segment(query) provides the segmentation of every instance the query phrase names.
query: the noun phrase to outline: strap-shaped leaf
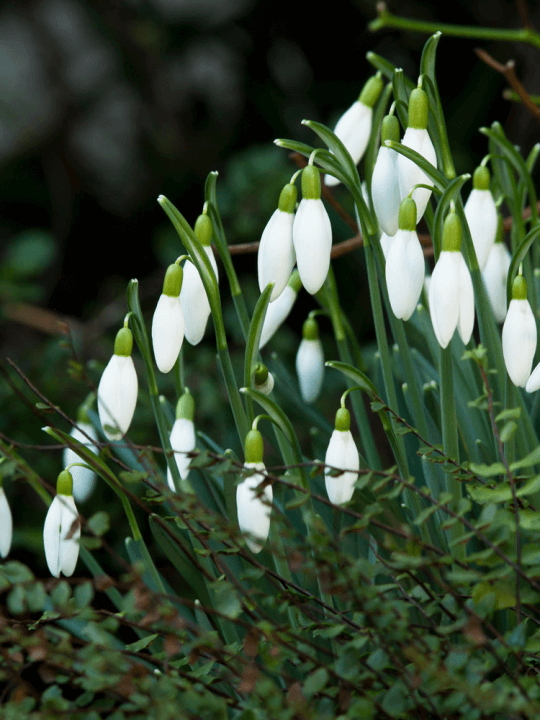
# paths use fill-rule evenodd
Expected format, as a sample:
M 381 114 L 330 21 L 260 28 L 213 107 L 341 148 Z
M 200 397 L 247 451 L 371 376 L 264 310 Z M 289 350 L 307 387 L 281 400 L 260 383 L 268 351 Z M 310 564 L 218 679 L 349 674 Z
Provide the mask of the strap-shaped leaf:
M 274 284 L 270 283 L 261 294 L 254 310 L 249 329 L 245 353 L 244 368 L 244 387 L 251 387 L 251 374 L 252 368 L 256 361 L 259 351 L 260 338 L 264 321 Z
M 411 160 L 426 173 L 426 174 L 439 189 L 444 191 L 448 185 L 449 181 L 446 177 L 422 156 L 418 153 L 410 148 L 394 141 L 388 140 L 386 143 L 387 146 Z

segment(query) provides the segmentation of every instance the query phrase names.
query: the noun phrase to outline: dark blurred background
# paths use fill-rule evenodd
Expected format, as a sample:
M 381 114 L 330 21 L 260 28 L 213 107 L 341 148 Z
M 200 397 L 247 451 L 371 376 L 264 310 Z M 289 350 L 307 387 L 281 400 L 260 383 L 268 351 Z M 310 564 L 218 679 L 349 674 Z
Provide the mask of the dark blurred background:
M 219 202 L 230 244 L 257 241 L 276 204 L 280 189 L 296 168 L 285 152 L 271 144 L 275 137 L 289 137 L 317 144 L 312 134 L 299 123 L 305 117 L 332 125 L 357 96 L 372 70 L 364 57 L 369 50 L 380 53 L 415 79 L 425 35 L 386 30 L 372 34 L 366 24 L 376 16 L 375 2 L 343 0 L 323 4 L 234 0 L 21 0 L 3 3 L 0 10 L 0 248 L 0 355 L 12 357 L 43 391 L 72 416 L 110 355 L 114 335 L 125 314 L 125 281 L 139 277 L 143 304 L 150 318 L 158 296 L 165 266 L 178 256 L 178 242 L 155 198 L 162 192 L 193 222 L 201 211 L 205 178 L 210 170 L 219 170 Z M 518 74 L 530 93 L 538 93 L 538 52 L 526 46 L 442 37 L 438 52 L 438 80 L 458 172 L 472 171 L 486 152 L 486 142 L 477 129 L 499 119 L 512 141 L 527 153 L 538 138 L 538 126 L 523 107 L 503 100 L 504 79 L 475 56 L 474 47 L 483 47 L 501 62 L 515 58 Z M 499 0 L 456 0 L 452 3 L 402 1 L 389 3 L 390 12 L 411 18 L 501 28 L 521 26 L 518 4 Z M 225 401 L 216 392 L 216 370 L 211 336 L 200 347 L 186 349 L 187 374 L 197 396 L 199 425 L 210 433 Z M 371 341 L 371 317 L 360 252 L 335 261 L 342 299 L 364 344 Z M 23 442 L 47 442 L 39 429 L 44 423 L 19 402 L 6 382 L 0 379 L 0 431 Z M 275 343 L 286 360 L 293 362 L 302 321 L 315 303 L 305 295 Z M 258 295 L 255 254 L 234 258 L 251 309 Z M 240 333 L 222 284 L 232 351 L 241 359 Z M 51 454 L 24 455 L 54 482 L 46 463 Z M 352 232 L 331 212 L 335 240 L 345 240 Z M 58 319 L 69 322 L 70 340 L 59 334 Z M 149 406 L 141 401 L 140 418 L 150 420 Z M 540 13 L 535 2 L 530 16 L 540 24 Z M 149 441 L 142 431 L 133 428 L 135 440 Z M 349 203 L 341 187 L 335 195 Z M 223 447 L 234 440 L 222 436 Z

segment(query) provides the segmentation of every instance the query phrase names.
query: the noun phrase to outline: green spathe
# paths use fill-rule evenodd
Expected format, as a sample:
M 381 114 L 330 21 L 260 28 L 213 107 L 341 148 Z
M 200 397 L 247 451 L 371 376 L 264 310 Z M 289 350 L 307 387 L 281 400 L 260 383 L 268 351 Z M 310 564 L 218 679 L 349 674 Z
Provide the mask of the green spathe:
M 267 381 L 269 373 L 268 369 L 262 362 L 257 362 L 254 373 L 254 377 L 255 385 L 263 385 Z
M 184 392 L 179 399 L 177 403 L 176 410 L 176 419 L 185 419 L 193 421 L 194 417 L 195 406 L 194 399 L 187 387 Z
M 407 197 L 401 202 L 399 212 L 399 230 L 413 231 L 416 229 L 417 215 L 417 207 L 415 201 L 411 198 Z
M 62 495 L 71 496 L 73 493 L 73 481 L 71 473 L 67 470 L 63 470 L 58 476 L 57 483 L 57 494 Z
M 383 88 L 383 82 L 380 71 L 368 80 L 361 91 L 359 98 L 359 102 L 368 107 L 373 108 L 379 98 Z
M 319 337 L 319 331 L 317 321 L 313 318 L 308 318 L 304 323 L 302 333 L 303 339 L 310 340 L 317 340 Z
M 460 252 L 462 239 L 462 226 L 458 216 L 454 212 L 449 213 L 444 222 L 442 238 L 442 250 L 449 252 Z
M 130 329 L 125 327 L 118 331 L 114 345 L 114 355 L 128 357 L 131 355 L 133 344 L 133 335 Z
M 484 166 L 480 166 L 474 171 L 473 178 L 473 188 L 477 190 L 489 190 L 490 186 L 490 173 L 488 168 Z
M 246 434 L 245 449 L 245 459 L 246 463 L 260 463 L 263 461 L 264 445 L 261 433 L 257 430 L 251 430 Z
M 312 165 L 308 165 L 303 169 L 301 181 L 303 199 L 320 199 L 321 193 L 321 187 L 320 174 L 319 169 Z
M 349 411 L 345 408 L 339 408 L 336 413 L 335 424 L 335 429 L 342 432 L 346 432 L 350 430 L 350 415 Z
M 409 100 L 409 112 L 408 117 L 409 127 L 419 129 L 427 129 L 428 113 L 429 106 L 427 94 L 420 88 L 415 88 L 411 93 Z
M 208 215 L 203 214 L 198 217 L 194 227 L 194 231 L 197 238 L 203 246 L 207 247 L 211 245 L 212 235 L 212 223 Z
M 396 116 L 392 115 L 388 115 L 383 118 L 381 129 L 381 145 L 384 145 L 387 140 L 398 142 L 400 141 L 400 133 L 399 122 Z
M 512 287 L 512 299 L 517 300 L 527 300 L 527 284 L 525 279 L 522 275 L 517 275 L 514 279 Z
M 283 188 L 280 194 L 278 208 L 280 211 L 292 214 L 294 213 L 297 199 L 297 190 L 295 185 L 288 183 Z
M 181 267 L 175 263 L 168 266 L 165 276 L 163 286 L 163 294 L 172 297 L 178 297 L 181 291 L 183 276 L 183 271 Z

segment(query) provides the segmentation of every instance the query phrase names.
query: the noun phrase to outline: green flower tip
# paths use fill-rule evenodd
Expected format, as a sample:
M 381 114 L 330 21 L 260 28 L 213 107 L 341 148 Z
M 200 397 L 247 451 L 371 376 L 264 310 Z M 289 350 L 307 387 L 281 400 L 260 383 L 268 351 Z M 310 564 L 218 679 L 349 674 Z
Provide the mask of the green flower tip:
M 413 231 L 416 229 L 417 215 L 417 207 L 415 201 L 411 198 L 406 197 L 400 204 L 399 215 L 399 230 Z
M 203 246 L 207 247 L 211 245 L 212 235 L 212 223 L 208 215 L 203 214 L 198 217 L 194 227 L 194 231 L 197 238 Z
M 409 127 L 419 129 L 426 129 L 428 120 L 428 109 L 429 107 L 427 95 L 421 88 L 415 88 L 411 93 L 409 100 Z
M 350 430 L 350 415 L 349 411 L 345 408 L 339 408 L 336 414 L 335 423 L 335 429 L 342 432 L 346 432 Z
M 261 463 L 263 460 L 264 445 L 261 433 L 257 430 L 251 430 L 246 434 L 245 449 L 245 459 L 246 463 Z
M 178 297 L 181 291 L 183 276 L 183 271 L 179 264 L 171 264 L 166 270 L 163 286 L 163 294 L 172 297 Z
M 118 356 L 123 356 L 128 357 L 131 355 L 133 344 L 133 336 L 131 330 L 128 328 L 124 327 L 117 333 L 114 345 L 114 354 Z
M 310 340 L 317 340 L 319 337 L 319 330 L 317 322 L 314 318 L 309 318 L 303 323 L 302 335 L 303 339 Z
M 442 250 L 452 252 L 460 252 L 462 239 L 462 226 L 458 216 L 454 213 L 449 213 L 446 218 L 443 226 L 442 245 Z
M 359 102 L 370 108 L 373 108 L 379 98 L 383 88 L 383 81 L 380 72 L 368 80 L 361 91 L 359 98 Z
M 267 367 L 261 362 L 257 362 L 256 366 L 255 364 L 254 379 L 255 385 L 263 385 L 267 381 L 269 372 Z
M 297 198 L 297 190 L 295 184 L 287 183 L 283 188 L 280 195 L 278 206 L 279 210 L 290 214 L 294 214 Z
M 484 166 L 479 166 L 475 171 L 473 177 L 473 188 L 477 190 L 489 190 L 490 186 L 490 173 L 488 168 Z
M 514 279 L 512 287 L 512 299 L 519 300 L 527 300 L 527 284 L 525 279 L 522 275 L 517 275 Z
M 288 282 L 288 286 L 291 287 L 294 292 L 297 293 L 299 292 L 302 286 L 300 276 L 298 270 L 294 270 L 290 277 Z
M 381 144 L 383 145 L 388 140 L 399 142 L 400 140 L 400 129 L 399 122 L 396 116 L 392 115 L 388 115 L 384 117 L 382 122 L 381 133 Z
M 57 494 L 71 496 L 73 493 L 73 481 L 71 473 L 67 470 L 63 470 L 58 476 L 57 483 Z
M 177 403 L 176 410 L 176 419 L 185 419 L 193 421 L 194 417 L 195 405 L 193 397 L 187 388 L 186 388 L 184 392 L 179 399 Z
M 301 182 L 303 199 L 320 199 L 321 193 L 320 171 L 314 165 L 309 165 L 303 168 Z

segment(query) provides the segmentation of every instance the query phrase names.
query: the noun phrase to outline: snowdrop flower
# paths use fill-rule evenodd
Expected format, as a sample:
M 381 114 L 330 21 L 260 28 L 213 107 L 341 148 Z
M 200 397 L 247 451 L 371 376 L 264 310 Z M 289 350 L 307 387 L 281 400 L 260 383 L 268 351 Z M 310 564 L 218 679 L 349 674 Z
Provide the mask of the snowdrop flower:
M 490 188 L 490 174 L 488 168 L 480 166 L 476 169 L 473 176 L 473 188 L 465 205 L 464 211 L 471 234 L 480 270 L 484 271 L 489 253 L 495 242 L 498 224 L 498 214 Z
M 269 533 L 270 525 L 271 506 L 273 498 L 272 488 L 270 484 L 265 485 L 263 489 L 259 490 L 260 485 L 266 480 L 260 473 L 266 469 L 263 460 L 263 441 L 262 436 L 258 430 L 252 430 L 246 435 L 244 469 L 252 472 L 238 484 L 236 497 L 238 521 L 239 527 L 251 552 L 256 553 L 261 551 Z
M 262 349 L 289 315 L 302 284 L 297 270 L 295 270 L 291 276 L 287 286 L 277 300 L 269 304 L 263 324 L 259 344 L 259 349 Z
M 399 319 L 408 320 L 414 312 L 422 291 L 425 272 L 425 265 L 423 253 L 416 231 L 416 205 L 414 200 L 406 197 L 401 204 L 399 215 L 399 229 L 394 237 L 386 259 L 386 279 L 390 303 L 395 316 Z
M 502 223 L 502 217 L 500 217 L 500 231 L 498 231 L 498 237 L 494 245 L 490 249 L 482 275 L 488 298 L 496 320 L 499 323 L 503 323 L 507 312 L 507 305 L 506 288 L 508 273 L 511 261 L 511 256 L 503 240 Z
M 320 197 L 321 193 L 320 176 L 319 170 L 312 165 L 307 165 L 302 172 L 302 191 L 303 197 L 296 213 L 293 225 L 293 240 L 298 269 L 303 286 L 312 295 L 318 292 L 326 279 L 330 263 L 330 255 L 332 243 L 332 232 L 329 217 Z
M 259 362 L 254 366 L 253 377 L 253 388 L 258 391 L 266 395 L 270 395 L 274 387 L 274 379 L 272 373 L 269 372 L 267 367 L 263 363 Z
M 285 185 L 280 195 L 278 208 L 273 214 L 266 226 L 261 237 L 258 254 L 258 279 L 261 294 L 269 283 L 275 283 L 270 299 L 271 303 L 279 297 L 286 287 L 296 260 L 294 249 L 292 232 L 297 195 L 296 187 L 290 183 Z
M 12 540 L 12 531 L 13 529 L 12 516 L 5 492 L 2 486 L 2 479 L 0 475 L 0 555 L 2 558 L 6 558 L 10 551 Z
M 527 285 L 525 279 L 519 275 L 513 280 L 512 297 L 502 332 L 502 346 L 505 363 L 510 378 L 515 385 L 521 387 L 525 386 L 529 378 L 537 344 L 537 333 L 536 322 L 527 297 Z
M 301 394 L 304 401 L 309 404 L 313 403 L 319 396 L 322 386 L 324 374 L 324 357 L 322 344 L 319 338 L 319 332 L 317 323 L 314 318 L 308 318 L 304 323 L 302 332 L 303 338 L 299 347 L 296 359 L 296 368 L 299 380 Z
M 105 436 L 110 440 L 120 440 L 129 429 L 136 405 L 138 388 L 137 376 L 131 354 L 133 342 L 133 337 L 130 328 L 124 327 L 117 334 L 114 347 L 114 353 L 103 373 L 98 388 L 98 412 Z
M 332 434 L 325 458 L 325 465 L 330 466 L 325 469 L 325 482 L 329 500 L 336 505 L 347 503 L 353 495 L 355 483 L 358 477 L 359 463 L 359 455 L 350 430 L 350 415 L 347 409 L 342 407 L 336 412 L 335 429 Z M 346 470 L 338 475 L 334 474 L 330 467 Z
M 181 489 L 185 492 L 192 492 L 191 486 L 186 482 L 190 471 L 190 465 L 191 459 L 186 455 L 195 449 L 196 445 L 196 438 L 194 424 L 193 420 L 195 407 L 193 397 L 187 388 L 178 401 L 176 409 L 176 419 L 171 432 L 170 439 L 171 446 L 174 452 L 174 456 L 181 480 Z M 176 490 L 171 472 L 167 468 L 167 482 L 172 491 Z
M 79 551 L 79 540 L 81 532 L 81 525 L 73 497 L 72 492 L 73 483 L 71 473 L 67 469 L 59 474 L 57 482 L 57 493 L 48 510 L 44 526 L 43 537 L 46 561 L 52 575 L 58 578 L 62 572 L 67 577 L 72 575 L 76 567 Z
M 434 269 L 429 287 L 429 306 L 434 332 L 441 347 L 447 348 L 457 326 L 461 339 L 465 345 L 469 342 L 474 325 L 474 296 L 472 282 L 468 268 L 461 253 L 462 228 L 460 220 L 455 213 L 449 213 L 444 223 L 442 242 L 442 250 Z
M 366 82 L 358 99 L 339 119 L 334 129 L 334 134 L 340 139 L 351 156 L 354 163 L 358 164 L 364 155 L 371 134 L 373 109 L 381 93 L 383 87 L 382 74 L 378 73 Z M 325 183 L 328 187 L 338 185 L 340 181 L 332 175 L 325 175 Z
M 373 171 L 371 182 L 371 190 L 374 210 L 381 228 L 386 236 L 394 236 L 398 230 L 399 212 L 401 200 L 397 163 L 399 155 L 395 150 L 385 146 L 385 140 L 391 140 L 399 143 L 399 123 L 396 117 L 389 115 L 383 119 L 381 130 L 381 145 Z
M 180 298 L 185 320 L 185 338 L 192 345 L 196 345 L 202 340 L 211 310 L 206 292 L 198 271 L 193 263 L 187 262 L 184 266 L 184 278 L 180 294 Z M 217 264 L 211 244 L 212 234 L 212 224 L 210 218 L 204 214 L 198 217 L 194 227 L 195 234 L 201 243 L 208 258 L 216 278 L 216 283 L 219 279 Z
M 64 467 L 72 465 L 71 473 L 73 480 L 73 496 L 77 503 L 84 502 L 93 494 L 97 481 L 96 473 L 88 467 L 72 464 L 85 462 L 70 448 L 66 446 L 63 456 L 63 463 Z M 77 420 L 77 426 L 72 428 L 70 435 L 73 439 L 83 444 L 95 454 L 99 456 L 99 449 L 96 445 L 98 438 L 94 427 L 90 424 L 86 407 L 84 405 L 80 408 Z
M 402 144 L 417 152 L 436 168 L 437 162 L 435 150 L 427 130 L 428 112 L 428 99 L 426 93 L 419 88 L 415 88 L 411 93 L 409 101 L 409 125 L 403 137 Z M 429 177 L 412 161 L 400 154 L 397 162 L 401 199 L 407 197 L 414 186 L 418 184 L 433 185 Z M 424 188 L 416 188 L 412 195 L 417 205 L 417 223 L 421 219 L 431 196 L 432 191 Z
M 184 337 L 184 317 L 180 297 L 180 291 L 182 286 L 183 274 L 182 268 L 176 263 L 169 266 L 166 272 L 163 286 L 163 290 L 154 313 L 152 324 L 152 340 L 155 358 L 159 370 L 164 373 L 168 373 L 174 365 L 178 357 Z

